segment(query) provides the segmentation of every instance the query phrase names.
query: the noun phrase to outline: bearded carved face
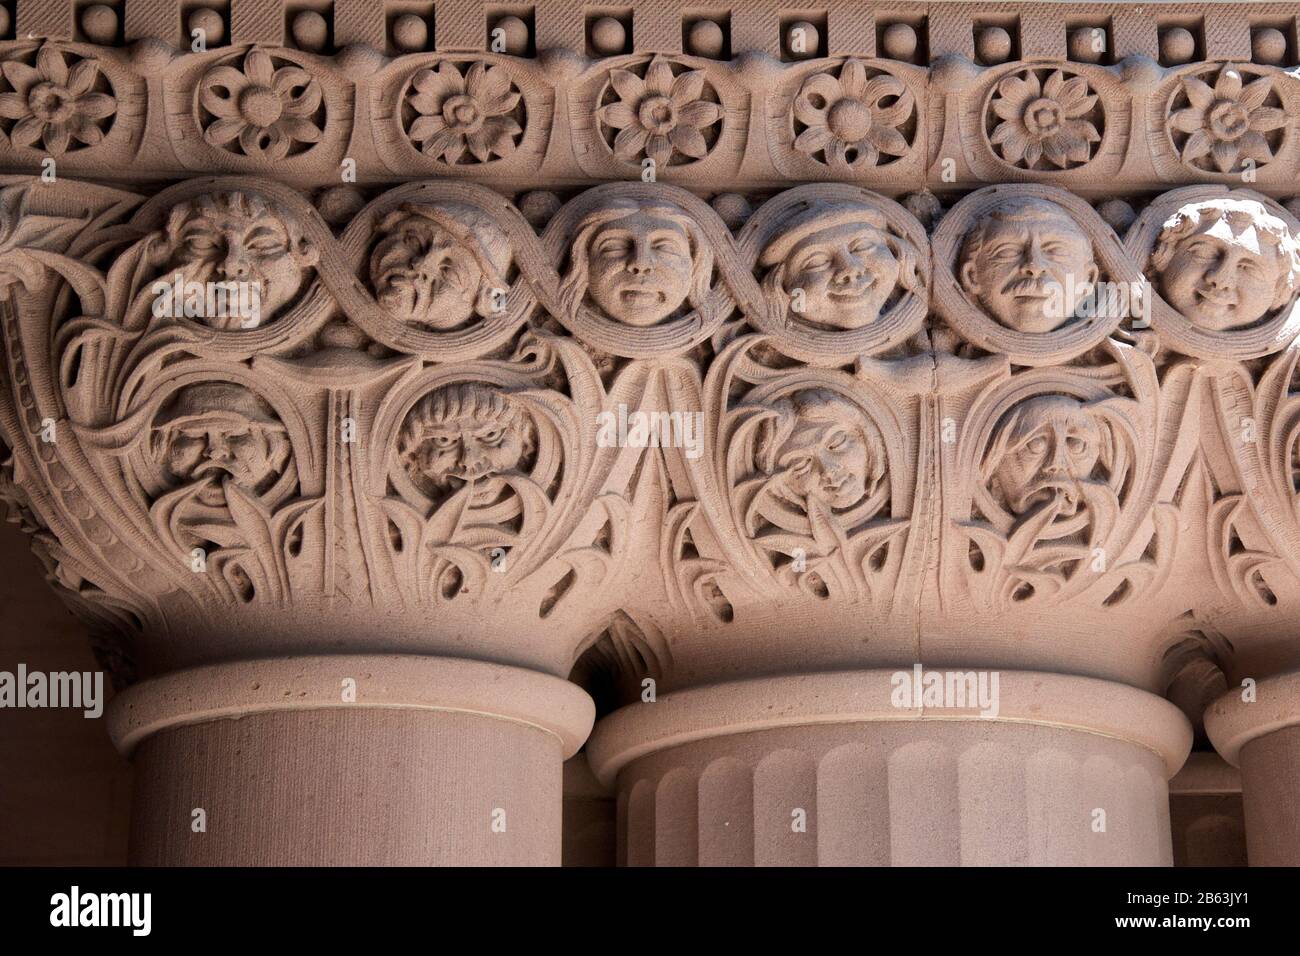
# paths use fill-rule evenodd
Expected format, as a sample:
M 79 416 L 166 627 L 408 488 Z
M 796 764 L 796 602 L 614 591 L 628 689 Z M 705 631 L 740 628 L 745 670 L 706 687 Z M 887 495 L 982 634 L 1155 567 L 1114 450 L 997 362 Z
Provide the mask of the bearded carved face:
M 777 416 L 763 423 L 758 434 L 757 451 L 761 469 L 775 476 L 772 490 L 781 496 L 806 506 L 807 499 L 816 498 L 838 511 L 854 506 L 874 490 L 884 472 L 883 450 L 858 409 L 846 400 L 827 390 L 809 389 L 773 403 Z
M 1297 284 L 1296 238 L 1289 236 L 1285 224 L 1257 202 L 1226 202 L 1182 209 L 1164 228 L 1152 258 L 1164 300 L 1195 325 L 1211 331 L 1223 331 L 1250 326 L 1272 310 L 1287 304 Z
M 370 258 L 370 278 L 380 305 L 398 319 L 439 332 L 458 328 L 477 314 L 485 316 L 504 306 L 505 274 L 511 259 L 509 241 L 499 227 L 476 209 L 454 201 L 436 206 L 408 206 L 391 214 L 378 226 L 381 237 Z
M 837 329 L 856 329 L 875 321 L 899 282 L 901 265 L 883 234 L 870 224 L 846 222 L 819 230 L 796 242 L 781 269 L 783 290 L 794 306 L 798 296 L 802 297 L 802 309 L 795 313 L 806 321 Z
M 168 482 L 174 486 L 197 485 L 196 500 L 213 508 L 226 506 L 224 483 L 229 480 L 255 495 L 267 492 L 285 471 L 291 454 L 287 431 L 266 402 L 244 387 L 225 383 L 206 383 L 181 389 L 160 411 L 154 423 L 152 438 L 154 453 Z
M 1055 502 L 1059 504 L 1057 518 L 1074 516 L 1084 504 L 1082 487 L 1102 460 L 1107 437 L 1105 426 L 1078 401 L 1064 396 L 1044 396 L 1027 400 L 1012 410 L 995 435 L 995 443 L 1006 442 L 991 477 L 991 490 L 1011 514 L 1021 516 L 1039 507 Z
M 960 278 L 963 287 L 990 315 L 1007 328 L 1026 333 L 1049 333 L 1068 322 L 1092 289 L 1099 275 L 1091 243 L 1080 227 L 1060 208 L 1046 201 L 1034 199 L 1013 199 L 996 206 L 967 236 L 961 257 Z
M 597 306 L 609 317 L 634 327 L 651 327 L 666 319 L 679 309 L 691 291 L 697 265 L 694 258 L 691 237 L 684 225 L 676 219 L 648 211 L 631 213 L 603 224 L 593 232 L 587 245 L 585 264 L 589 294 Z
M 408 414 L 399 436 L 398 456 L 409 477 L 421 490 L 435 498 L 473 482 L 482 490 L 475 494 L 476 499 L 496 497 L 502 489 L 501 474 L 526 469 L 536 446 L 535 426 L 519 404 L 504 394 L 476 384 L 460 384 L 437 389 L 419 401 Z
M 223 193 L 194 200 L 174 210 L 166 230 L 172 252 L 170 266 L 188 283 L 220 283 L 231 289 L 252 287 L 258 291 L 241 300 L 258 304 L 252 315 L 240 310 L 238 295 L 211 296 L 214 308 L 195 318 L 212 329 L 229 330 L 255 327 L 271 319 L 299 293 L 317 256 L 286 216 L 262 199 L 242 193 Z

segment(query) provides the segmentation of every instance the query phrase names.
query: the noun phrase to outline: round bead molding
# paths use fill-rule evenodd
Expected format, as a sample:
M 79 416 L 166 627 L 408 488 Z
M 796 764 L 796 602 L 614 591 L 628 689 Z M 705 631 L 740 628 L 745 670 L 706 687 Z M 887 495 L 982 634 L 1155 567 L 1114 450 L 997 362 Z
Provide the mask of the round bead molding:
M 1152 751 L 1164 762 L 1171 777 L 1185 761 L 1192 742 L 1191 726 L 1176 706 L 1154 694 L 1112 682 L 1083 677 L 1024 671 L 1000 671 L 999 713 L 994 717 L 981 716 L 977 707 L 961 710 L 895 706 L 891 699 L 896 673 L 912 679 L 912 669 L 880 669 L 776 676 L 687 689 L 664 695 L 652 704 L 631 704 L 601 720 L 586 748 L 593 770 L 602 783 L 611 784 L 621 769 L 640 757 L 693 741 L 782 727 L 830 724 L 949 720 L 1025 723 L 1094 734 L 1124 740 Z
M 529 726 L 555 736 L 566 760 L 578 751 L 589 733 L 596 714 L 590 697 L 575 685 L 557 677 L 487 662 L 405 655 L 340 655 L 261 659 L 199 667 L 145 680 L 118 694 L 109 705 L 107 717 L 110 736 L 119 751 L 128 756 L 143 739 L 169 728 L 222 719 L 235 719 L 261 713 L 329 709 L 372 708 L 435 711 L 470 714 Z M 354 680 L 355 700 L 345 700 L 346 680 Z

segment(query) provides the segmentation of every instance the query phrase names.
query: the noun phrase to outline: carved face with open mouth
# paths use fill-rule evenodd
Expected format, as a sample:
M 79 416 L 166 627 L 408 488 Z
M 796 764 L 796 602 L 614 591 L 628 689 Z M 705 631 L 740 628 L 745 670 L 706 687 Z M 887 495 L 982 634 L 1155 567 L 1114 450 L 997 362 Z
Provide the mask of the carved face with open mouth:
M 1102 456 L 1104 436 L 1103 427 L 1077 400 L 1064 396 L 1041 396 L 1027 401 L 1018 406 L 1003 426 L 1006 445 L 992 475 L 992 488 L 1012 514 L 1020 516 L 1047 505 L 1057 503 L 1057 518 L 1072 517 L 1084 506 L 1083 484 L 1090 480 Z
M 196 497 L 201 504 L 216 508 L 226 506 L 225 482 L 229 480 L 254 494 L 265 493 L 283 473 L 289 458 L 290 446 L 286 429 L 263 400 L 241 386 L 227 383 L 207 383 L 180 390 L 163 409 L 155 421 L 153 437 L 155 451 L 170 481 L 177 485 L 198 485 Z
M 524 468 L 536 445 L 536 431 L 525 411 L 505 395 L 478 384 L 468 383 L 440 388 L 421 399 L 408 414 L 399 438 L 398 456 L 412 481 L 427 493 L 437 496 L 455 492 L 472 481 L 476 487 L 474 498 L 482 502 L 494 499 L 505 490 L 500 475 Z
M 592 300 L 610 317 L 636 327 L 651 327 L 673 314 L 684 302 L 690 290 L 693 270 L 691 240 L 685 229 L 674 220 L 647 213 L 635 213 L 607 223 L 591 237 L 587 255 L 589 290 Z
M 260 198 L 242 193 L 222 193 L 191 201 L 173 210 L 166 232 L 173 250 L 170 265 L 188 283 L 219 284 L 228 294 L 212 296 L 213 311 L 194 317 L 204 325 L 224 331 L 254 328 L 270 320 L 299 294 L 317 255 L 288 218 L 275 207 Z M 254 302 L 256 309 L 240 308 Z

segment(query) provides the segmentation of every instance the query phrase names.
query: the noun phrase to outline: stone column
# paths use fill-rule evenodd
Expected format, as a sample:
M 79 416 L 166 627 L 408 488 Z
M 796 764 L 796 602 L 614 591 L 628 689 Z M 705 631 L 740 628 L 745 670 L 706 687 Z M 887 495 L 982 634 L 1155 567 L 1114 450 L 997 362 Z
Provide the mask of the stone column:
M 1096 679 L 1030 672 L 1001 672 L 997 716 L 981 717 L 978 711 L 893 706 L 891 670 L 861 670 L 747 680 L 666 694 L 653 704 L 629 705 L 600 721 L 587 750 L 599 778 L 618 782 L 619 863 L 634 865 L 1172 865 L 1167 782 L 1186 758 L 1192 737 L 1186 718 L 1171 704 L 1147 692 Z
M 1230 764 L 1240 768 L 1248 861 L 1253 866 L 1300 866 L 1300 670 L 1259 680 L 1253 701 L 1243 701 L 1241 687 L 1231 689 L 1212 704 L 1205 716 L 1206 730 L 1219 753 Z
M 476 661 L 400 655 L 279 658 L 199 667 L 136 684 L 114 699 L 109 716 L 114 741 L 137 765 L 130 854 L 133 864 L 155 865 L 560 865 L 561 762 L 579 749 L 595 715 L 590 698 L 573 684 L 538 672 Z

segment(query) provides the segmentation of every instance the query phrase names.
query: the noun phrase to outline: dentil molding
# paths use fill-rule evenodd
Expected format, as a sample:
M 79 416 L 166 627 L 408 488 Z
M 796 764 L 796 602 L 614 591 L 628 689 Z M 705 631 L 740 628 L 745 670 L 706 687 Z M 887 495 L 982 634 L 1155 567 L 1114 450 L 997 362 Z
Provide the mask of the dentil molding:
M 17 0 L 0 22 L 0 279 L 4 358 L 0 429 L 9 451 L 0 492 L 121 679 L 255 657 L 341 653 L 460 656 L 576 677 L 606 710 L 637 694 L 646 675 L 671 688 L 784 671 L 966 664 L 1100 677 L 1202 703 L 1240 677 L 1295 667 L 1300 575 L 1300 222 L 1296 11 L 1283 4 L 1071 5 L 1064 19 L 1047 5 L 829 3 L 794 18 L 763 2 L 712 17 L 670 2 L 622 15 L 565 4 L 522 9 L 435 3 L 432 18 L 379 3 L 78 4 Z

